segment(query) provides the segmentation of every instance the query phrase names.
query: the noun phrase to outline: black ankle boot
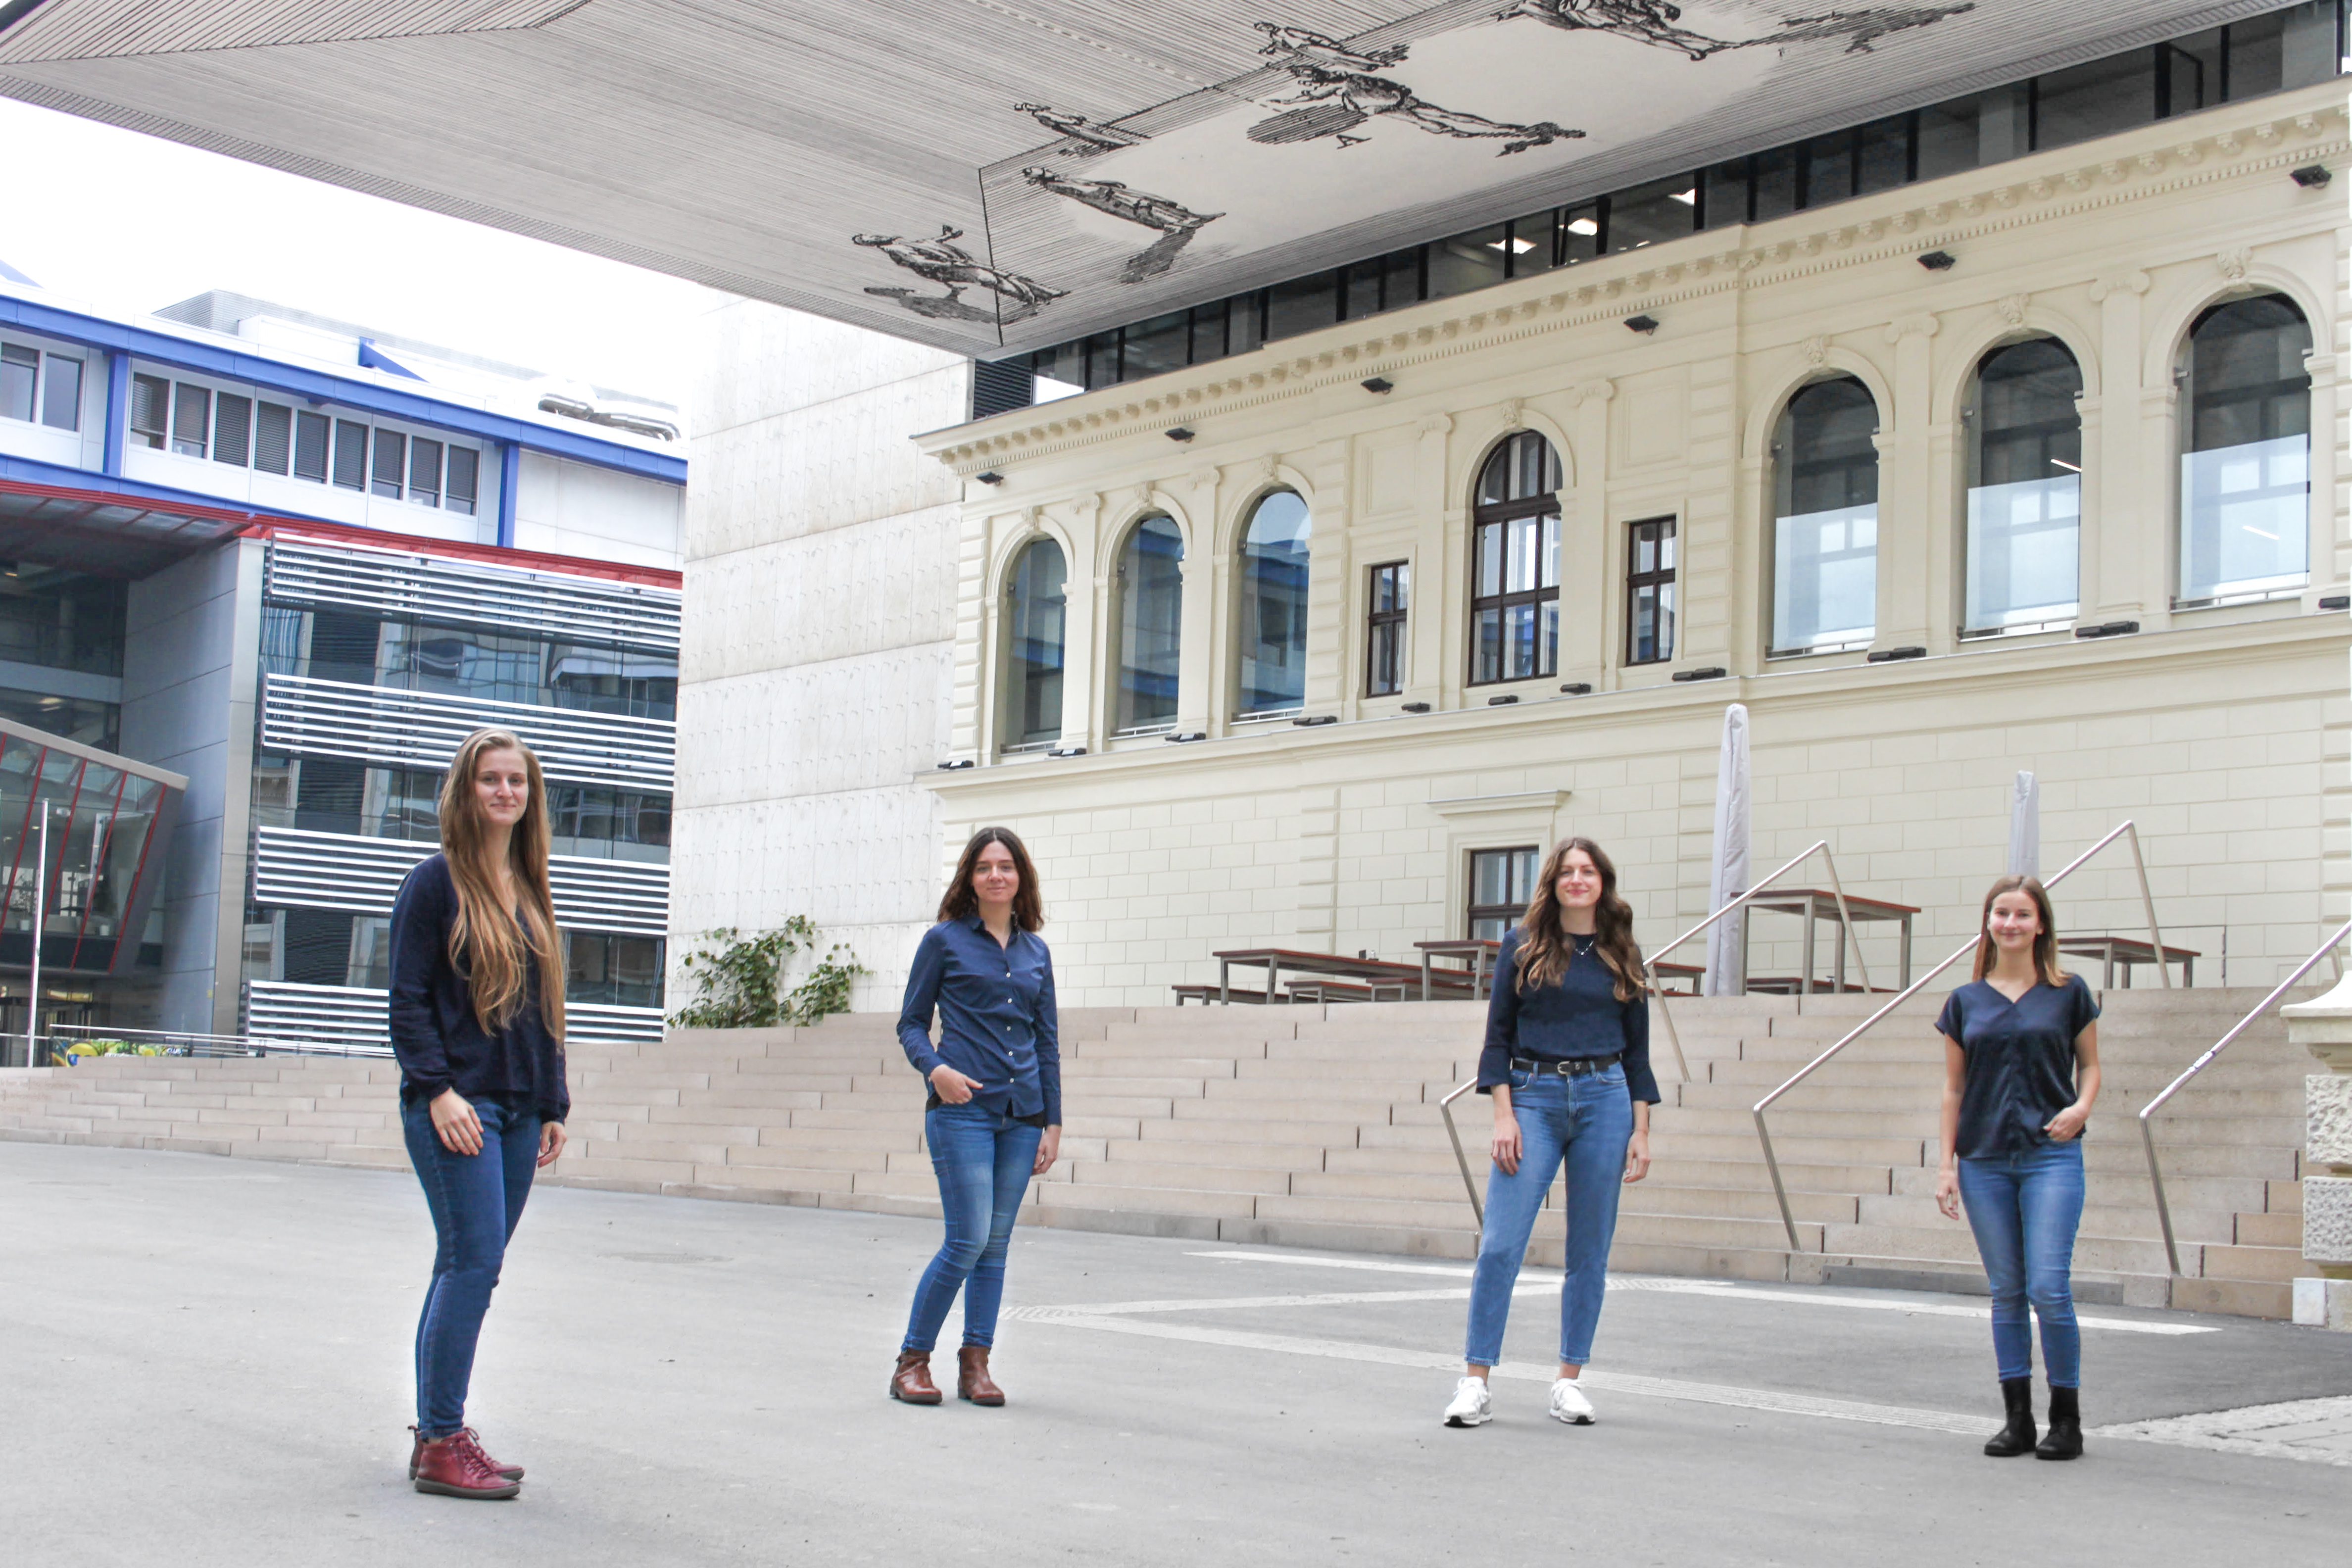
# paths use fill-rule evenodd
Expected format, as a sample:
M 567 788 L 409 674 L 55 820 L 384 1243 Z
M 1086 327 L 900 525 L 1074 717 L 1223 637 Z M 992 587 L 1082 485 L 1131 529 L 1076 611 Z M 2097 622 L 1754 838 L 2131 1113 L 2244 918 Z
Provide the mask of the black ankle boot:
M 1989 1457 L 2018 1457 L 2034 1448 L 2036 1436 L 2031 1401 L 2032 1381 L 2030 1377 L 2002 1380 L 2000 1385 L 2007 1414 L 2007 1422 L 2002 1430 L 1985 1444 L 1983 1451 Z
M 2084 1450 L 2078 1400 L 2078 1388 L 2053 1386 L 2050 1388 L 2050 1418 L 2047 1435 L 2035 1450 L 2037 1458 L 2052 1460 L 2070 1460 L 2080 1457 Z

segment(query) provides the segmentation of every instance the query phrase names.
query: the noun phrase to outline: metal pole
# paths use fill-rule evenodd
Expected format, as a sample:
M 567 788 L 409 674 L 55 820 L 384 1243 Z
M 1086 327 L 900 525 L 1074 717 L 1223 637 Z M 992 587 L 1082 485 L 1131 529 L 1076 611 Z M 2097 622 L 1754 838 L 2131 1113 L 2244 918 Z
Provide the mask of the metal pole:
M 26 1068 L 36 1067 L 42 945 L 45 931 L 46 866 L 49 817 L 47 803 L 41 805 L 37 854 L 37 874 L 33 896 L 31 963 L 27 999 Z
M 2165 950 L 2161 941 L 2135 823 L 2127 822 L 2123 826 L 2129 830 L 2130 842 L 2139 882 L 2145 915 L 2149 929 L 2152 954 L 2164 988 L 2171 988 Z
M 1441 1099 L 1440 1107 L 1479 1230 L 1483 1233 L 1483 1204 L 1469 1166 L 1452 1109 L 1454 1100 L 1476 1086 L 1475 1076 Z

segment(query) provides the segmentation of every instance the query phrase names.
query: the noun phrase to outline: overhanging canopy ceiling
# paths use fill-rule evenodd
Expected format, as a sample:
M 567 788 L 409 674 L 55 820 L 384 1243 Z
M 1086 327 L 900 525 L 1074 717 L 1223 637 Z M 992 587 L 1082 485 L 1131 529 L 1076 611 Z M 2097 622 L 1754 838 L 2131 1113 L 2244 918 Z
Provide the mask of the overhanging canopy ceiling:
M 2276 2 L 1951 0 L 1905 5 L 1776 0 L 227 0 L 195 7 L 131 0 L 0 2 L 0 92 L 975 355 L 1028 349 L 1710 160 L 2271 8 Z

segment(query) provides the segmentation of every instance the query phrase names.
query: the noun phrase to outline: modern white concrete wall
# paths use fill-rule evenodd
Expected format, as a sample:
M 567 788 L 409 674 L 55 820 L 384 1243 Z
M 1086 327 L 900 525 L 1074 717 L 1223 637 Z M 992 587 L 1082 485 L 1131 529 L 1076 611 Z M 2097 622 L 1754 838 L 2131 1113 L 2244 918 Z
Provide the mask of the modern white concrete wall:
M 759 930 L 806 913 L 877 973 L 857 990 L 857 1007 L 896 1007 L 908 954 L 938 904 L 940 806 L 911 779 L 948 755 L 961 481 L 914 447 L 911 434 L 961 422 L 969 412 L 969 363 L 951 355 L 763 304 L 730 300 L 705 317 L 688 455 L 694 475 L 685 509 L 686 626 L 679 701 L 680 758 L 672 856 L 671 1005 L 692 994 L 676 966 L 700 932 L 719 925 Z
M 677 485 L 527 450 L 521 456 L 513 546 L 520 549 L 670 570 L 678 569 L 684 495 Z
M 190 781 L 167 862 L 158 904 L 164 917 L 160 1028 L 231 1034 L 236 1026 L 247 851 L 264 544 L 244 541 L 200 554 L 131 585 L 128 599 L 121 743 L 123 754 L 186 774 Z

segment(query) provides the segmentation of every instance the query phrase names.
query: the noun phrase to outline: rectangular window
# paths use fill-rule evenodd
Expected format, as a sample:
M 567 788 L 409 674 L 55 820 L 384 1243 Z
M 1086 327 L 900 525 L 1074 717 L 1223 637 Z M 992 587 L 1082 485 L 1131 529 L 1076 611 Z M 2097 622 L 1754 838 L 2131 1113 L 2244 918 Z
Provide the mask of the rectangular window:
M 334 421 L 334 444 L 332 482 L 337 486 L 357 490 L 365 489 L 369 427 L 363 424 L 340 419 Z
M 0 345 L 0 416 L 30 423 L 34 416 L 40 357 L 39 351 L 14 344 Z
M 288 474 L 291 451 L 291 411 L 287 406 L 264 403 L 258 406 L 255 435 L 254 467 L 258 470 L 281 475 Z
M 199 458 L 206 455 L 210 426 L 212 395 L 209 389 L 186 384 L 175 385 L 173 405 L 171 449 L 175 453 Z
M 1469 893 L 1465 917 L 1465 933 L 1470 939 L 1498 942 L 1522 918 L 1533 896 L 1539 850 L 1534 846 L 1471 851 L 1469 868 Z
M 1428 247 L 1428 283 L 1430 299 L 1444 299 L 1481 289 L 1506 280 L 1505 249 L 1507 244 L 1507 226 L 1500 225 L 1434 242 Z
M 1509 268 L 1513 279 L 1526 277 L 1549 270 L 1564 262 L 1559 240 L 1559 213 L 1556 209 L 1515 220 L 1510 226 Z
M 1555 503 L 1542 513 L 1477 524 L 1474 544 L 1474 685 L 1549 675 L 1556 671 L 1558 635 L 1558 571 L 1559 515 Z
M 1121 380 L 1130 382 L 1185 366 L 1189 346 L 1189 325 L 1187 312 L 1180 310 L 1128 326 L 1124 331 Z
M 1219 300 L 1193 308 L 1190 313 L 1189 331 L 1192 363 L 1196 364 L 1208 363 L 1225 356 L 1226 301 Z
M 452 446 L 447 448 L 446 495 L 444 504 L 448 510 L 470 515 L 477 510 L 478 454 L 475 449 Z
M 326 416 L 305 410 L 296 413 L 294 456 L 294 477 L 323 484 L 327 479 L 331 422 Z
M 440 498 L 440 481 L 443 448 L 442 443 L 424 437 L 411 437 L 407 500 L 425 506 L 438 506 Z
M 1270 341 L 1307 332 L 1338 321 L 1337 273 L 1326 271 L 1273 285 L 1269 290 L 1266 337 Z
M 2157 109 L 2157 53 L 2141 48 L 2127 54 L 2053 71 L 2035 79 L 2032 84 L 2033 145 L 2037 149 L 2050 149 L 2107 135 L 2153 121 Z
M 171 384 L 167 379 L 150 375 L 133 375 L 131 426 L 132 437 L 151 448 L 161 449 L 166 445 L 171 391 Z
M 47 371 L 43 389 L 42 423 L 52 427 L 71 431 L 79 429 L 82 386 L 83 361 L 50 353 L 47 358 Z
M 247 465 L 249 456 L 253 402 L 250 398 L 223 393 L 216 397 L 213 454 L 215 460 L 242 467 Z
M 402 498 L 407 458 L 405 437 L 398 432 L 376 430 L 374 442 L 372 490 L 374 495 L 395 500 Z
M 1664 518 L 1633 522 L 1630 529 L 1627 582 L 1628 626 L 1627 664 L 1635 665 L 1670 661 L 1675 654 L 1676 519 Z
M 1403 561 L 1376 564 L 1370 568 L 1366 696 L 1370 697 L 1392 695 L 1402 691 L 1410 590 L 1410 565 Z
M 1696 229 L 1697 174 L 1685 173 L 1611 195 L 1608 199 L 1607 247 L 1612 254 L 1690 235 Z

